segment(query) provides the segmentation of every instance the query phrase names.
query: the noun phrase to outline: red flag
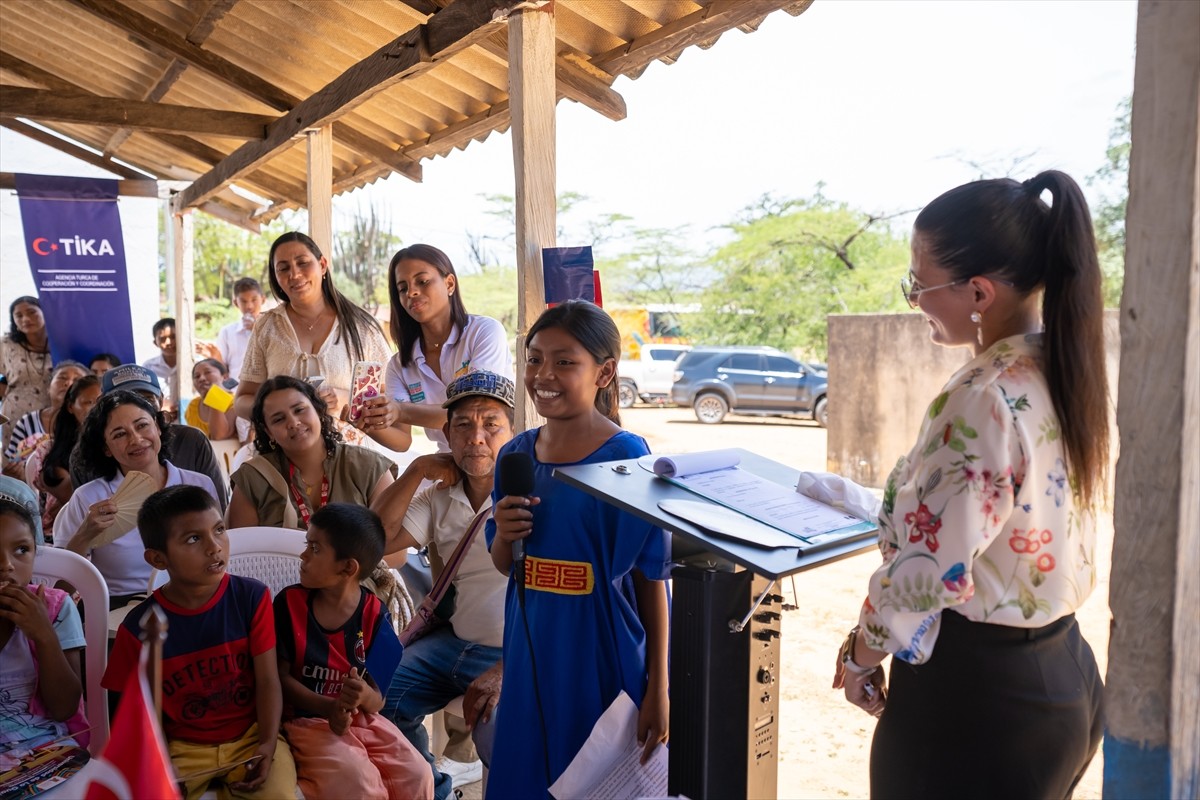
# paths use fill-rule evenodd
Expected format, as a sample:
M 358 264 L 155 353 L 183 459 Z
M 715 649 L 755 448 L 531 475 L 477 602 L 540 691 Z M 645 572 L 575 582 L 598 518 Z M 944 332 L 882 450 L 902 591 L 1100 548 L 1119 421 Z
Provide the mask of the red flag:
M 158 718 L 153 706 L 143 668 L 140 664 L 138 669 L 132 670 L 126 684 L 112 725 L 111 736 L 100 757 L 91 761 L 80 774 L 91 779 L 85 800 L 122 800 L 127 797 L 142 800 L 180 800 L 180 795 Z

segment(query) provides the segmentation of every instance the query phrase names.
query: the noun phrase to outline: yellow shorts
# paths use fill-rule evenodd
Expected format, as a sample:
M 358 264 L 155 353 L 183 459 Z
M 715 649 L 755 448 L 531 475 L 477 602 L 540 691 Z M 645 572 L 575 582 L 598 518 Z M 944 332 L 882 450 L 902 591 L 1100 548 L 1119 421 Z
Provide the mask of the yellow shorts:
M 196 800 L 211 787 L 222 800 L 230 798 L 246 798 L 252 800 L 295 800 L 297 784 L 296 768 L 287 743 L 282 737 L 277 738 L 273 763 L 265 783 L 252 792 L 232 789 L 228 785 L 245 779 L 247 766 L 238 764 L 253 756 L 259 745 L 258 726 L 254 724 L 236 741 L 217 744 L 204 744 L 173 740 L 168 743 L 168 751 L 176 772 L 180 777 L 185 800 Z

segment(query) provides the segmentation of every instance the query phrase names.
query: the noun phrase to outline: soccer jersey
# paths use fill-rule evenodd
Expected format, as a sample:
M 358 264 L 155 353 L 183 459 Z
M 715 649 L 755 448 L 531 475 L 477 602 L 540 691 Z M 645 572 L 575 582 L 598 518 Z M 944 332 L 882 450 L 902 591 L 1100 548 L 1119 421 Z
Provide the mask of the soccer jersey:
M 356 611 L 337 629 L 327 629 L 321 626 L 312 611 L 313 592 L 297 584 L 285 588 L 274 600 L 275 625 L 280 658 L 290 664 L 290 674 L 306 688 L 323 697 L 337 697 L 352 667 L 362 674 L 366 666 L 367 653 L 382 625 L 391 626 L 389 617 L 378 598 L 365 588 L 360 587 L 360 600 Z M 317 716 L 316 712 L 301 708 L 288 708 L 285 713 L 289 716 Z
M 102 684 L 109 691 L 122 691 L 128 673 L 137 667 L 141 644 L 137 634 L 144 614 L 152 605 L 158 605 L 168 617 L 168 635 L 163 645 L 162 670 L 162 694 L 164 729 L 167 737 L 202 744 L 215 744 L 238 740 L 257 719 L 253 658 L 275 648 L 275 630 L 272 621 L 270 592 L 264 584 L 252 579 L 226 574 L 212 598 L 200 608 L 186 609 L 169 602 L 160 588 L 128 614 L 117 633 Z

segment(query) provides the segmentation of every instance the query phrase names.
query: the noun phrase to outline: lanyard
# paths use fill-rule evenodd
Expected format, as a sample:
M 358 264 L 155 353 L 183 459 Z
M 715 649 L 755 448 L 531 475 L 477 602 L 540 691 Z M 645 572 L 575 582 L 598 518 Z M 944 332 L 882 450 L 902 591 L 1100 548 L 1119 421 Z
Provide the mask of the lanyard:
M 304 494 L 300 492 L 296 485 L 295 478 L 296 466 L 289 461 L 289 485 L 303 524 L 307 529 L 312 513 L 307 504 Z M 329 482 L 327 474 L 323 473 L 322 478 L 320 502 L 318 508 L 322 507 L 327 504 L 329 496 Z

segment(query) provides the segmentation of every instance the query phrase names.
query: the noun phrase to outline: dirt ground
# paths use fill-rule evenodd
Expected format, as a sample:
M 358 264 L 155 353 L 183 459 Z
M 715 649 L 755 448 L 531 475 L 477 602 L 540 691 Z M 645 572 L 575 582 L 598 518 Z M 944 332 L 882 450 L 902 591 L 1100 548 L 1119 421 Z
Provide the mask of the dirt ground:
M 872 552 L 796 575 L 793 582 L 801 609 L 784 613 L 782 640 L 781 758 L 778 782 L 778 798 L 859 798 L 869 796 L 868 760 L 874 720 L 846 702 L 839 691 L 830 690 L 835 654 L 846 632 L 855 622 L 868 578 L 879 558 Z M 739 446 L 802 470 L 826 469 L 826 431 L 809 421 L 733 416 L 720 425 L 701 425 L 690 409 L 638 407 L 622 411 L 624 427 L 645 437 L 656 454 Z M 1097 588 L 1078 616 L 1083 633 L 1095 652 L 1102 675 L 1106 668 L 1109 616 L 1107 602 L 1112 533 L 1111 516 L 1096 548 L 1100 574 Z M 1102 759 L 1098 754 L 1074 796 L 1083 800 L 1101 797 Z M 781 593 L 790 600 L 793 581 L 786 579 Z

